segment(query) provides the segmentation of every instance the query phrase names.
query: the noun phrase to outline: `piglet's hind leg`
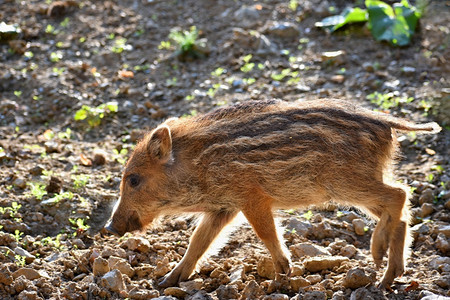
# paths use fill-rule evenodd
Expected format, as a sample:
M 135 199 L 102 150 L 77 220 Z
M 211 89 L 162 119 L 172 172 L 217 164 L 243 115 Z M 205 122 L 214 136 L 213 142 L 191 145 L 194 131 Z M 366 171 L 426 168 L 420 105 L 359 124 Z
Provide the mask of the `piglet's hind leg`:
M 272 212 L 272 198 L 257 190 L 253 190 L 252 193 L 249 193 L 249 197 L 243 210 L 245 216 L 259 237 L 264 243 L 268 249 L 272 257 L 276 273 L 289 274 L 290 272 L 290 263 L 288 258 L 283 251 L 276 229 Z

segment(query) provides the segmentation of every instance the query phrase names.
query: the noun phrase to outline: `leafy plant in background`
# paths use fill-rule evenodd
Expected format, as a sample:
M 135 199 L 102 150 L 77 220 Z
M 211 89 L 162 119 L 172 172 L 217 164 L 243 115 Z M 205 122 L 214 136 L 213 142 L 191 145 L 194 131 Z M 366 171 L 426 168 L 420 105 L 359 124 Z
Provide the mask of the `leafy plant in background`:
M 80 175 L 72 175 L 71 177 L 73 181 L 73 185 L 76 190 L 80 189 L 86 186 L 91 176 L 83 174 L 78 174 Z
M 368 21 L 367 10 L 359 8 L 346 8 L 340 15 L 330 16 L 315 24 L 318 27 L 322 27 L 331 32 L 333 32 L 342 27 L 346 25 L 351 23 L 364 22 Z
M 16 229 L 14 233 L 14 237 L 17 242 L 21 242 L 19 241 L 21 240 L 24 233 L 17 229 Z
M 71 222 L 72 227 L 75 231 L 73 234 L 73 236 L 77 236 L 86 231 L 90 228 L 90 226 L 86 224 L 86 220 L 81 218 L 74 219 L 70 218 L 69 219 L 70 224 Z
M 173 40 L 178 46 L 180 51 L 182 52 L 186 52 L 193 51 L 198 37 L 199 33 L 196 27 L 192 26 L 189 31 L 176 30 L 176 29 L 171 31 L 169 35 L 169 38 Z
M 377 41 L 385 40 L 394 45 L 403 46 L 409 44 L 412 36 L 416 28 L 417 23 L 422 14 L 413 6 L 411 6 L 407 0 L 403 0 L 399 3 L 395 3 L 392 7 L 382 1 L 374 0 L 366 0 L 366 4 L 369 16 L 369 27 L 373 35 Z
M 20 267 L 24 267 L 26 263 L 26 257 L 21 255 L 16 254 L 14 257 L 15 259 L 16 265 Z
M 248 54 L 242 58 L 244 64 L 241 66 L 240 70 L 245 73 L 247 73 L 253 70 L 255 63 L 249 61 L 253 58 L 252 54 Z
M 86 120 L 91 127 L 94 127 L 100 125 L 102 120 L 105 116 L 118 111 L 118 103 L 114 101 L 113 102 L 109 102 L 100 105 L 96 107 L 92 107 L 87 105 L 83 105 L 81 109 L 76 112 L 74 118 L 77 121 L 81 121 Z
M 123 148 L 119 151 L 118 149 L 113 149 L 114 157 L 115 155 L 114 159 L 118 162 L 123 165 L 126 163 L 126 157 L 129 151 L 125 148 Z
M 302 215 L 305 219 L 309 221 L 310 220 L 311 220 L 313 216 L 313 212 L 310 210 L 309 210 Z
M 43 197 L 43 196 L 47 194 L 46 187 L 46 185 L 42 183 L 36 182 L 30 182 L 26 184 L 31 187 L 30 195 L 34 196 L 37 200 L 41 200 Z
M 169 35 L 169 39 L 175 43 L 177 49 L 173 55 L 176 56 L 181 60 L 201 58 L 207 55 L 206 44 L 206 39 L 198 39 L 199 35 L 199 32 L 196 26 L 191 26 L 189 30 L 172 29 Z M 165 42 L 166 47 L 170 47 L 170 43 Z M 162 42 L 160 46 L 164 46 Z
M 316 23 L 316 27 L 322 27 L 331 32 L 334 32 L 345 25 L 358 22 L 364 22 L 368 21 L 368 26 L 374 38 L 378 41 L 388 41 L 391 45 L 404 46 L 409 44 L 412 36 L 415 31 L 418 21 L 422 15 L 422 9 L 418 9 L 410 4 L 408 0 L 404 0 L 391 6 L 384 2 L 379 0 L 365 0 L 366 9 L 356 8 L 347 8 L 339 15 L 328 17 Z
M 12 218 L 17 222 L 21 222 L 22 220 L 21 218 L 17 217 L 18 212 L 22 205 L 14 201 L 15 202 L 12 202 L 10 207 L 0 207 L 0 214 L 4 214 L 9 213 L 10 218 Z
M 123 52 L 124 51 L 129 51 L 133 49 L 133 47 L 129 44 L 127 44 L 127 39 L 125 38 L 116 38 L 114 42 L 114 44 L 111 48 L 111 51 L 117 54 L 119 54 Z
M 378 92 L 375 92 L 370 94 L 366 97 L 370 102 L 375 104 L 385 110 L 388 110 L 392 108 L 400 106 L 403 103 L 409 103 L 413 101 L 415 99 L 412 97 L 400 97 L 396 96 L 393 92 L 383 94 Z

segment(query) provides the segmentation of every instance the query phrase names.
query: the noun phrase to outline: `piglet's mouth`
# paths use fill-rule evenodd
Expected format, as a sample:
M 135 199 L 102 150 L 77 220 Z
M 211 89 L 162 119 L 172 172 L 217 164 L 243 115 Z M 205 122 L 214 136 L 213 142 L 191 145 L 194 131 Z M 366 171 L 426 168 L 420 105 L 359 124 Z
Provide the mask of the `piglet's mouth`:
M 142 230 L 143 226 L 138 215 L 137 211 L 132 211 L 130 215 L 126 216 L 114 214 L 112 220 L 104 227 L 108 232 L 118 236 L 123 236 L 125 233 L 140 230 Z

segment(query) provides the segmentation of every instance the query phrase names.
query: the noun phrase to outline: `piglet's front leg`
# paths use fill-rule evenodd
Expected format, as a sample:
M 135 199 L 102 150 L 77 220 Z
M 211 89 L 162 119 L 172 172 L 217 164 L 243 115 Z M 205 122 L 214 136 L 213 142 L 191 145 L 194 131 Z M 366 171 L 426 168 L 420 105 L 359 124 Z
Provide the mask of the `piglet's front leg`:
M 209 212 L 204 215 L 200 223 L 192 235 L 188 249 L 186 253 L 178 265 L 168 274 L 164 278 L 159 284 L 159 286 L 163 287 L 176 286 L 179 282 L 187 280 L 194 270 L 198 261 L 208 249 L 214 240 L 225 226 L 232 221 L 237 214 L 235 211 L 221 211 L 219 212 Z

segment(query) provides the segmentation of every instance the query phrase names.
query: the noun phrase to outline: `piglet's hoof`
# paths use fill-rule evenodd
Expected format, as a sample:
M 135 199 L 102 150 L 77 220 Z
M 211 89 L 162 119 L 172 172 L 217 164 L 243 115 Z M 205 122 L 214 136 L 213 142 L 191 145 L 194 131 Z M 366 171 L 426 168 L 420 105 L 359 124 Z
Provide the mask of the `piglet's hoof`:
M 178 276 L 172 276 L 175 274 L 170 273 L 164 277 L 158 284 L 159 287 L 165 288 L 174 286 L 178 286 Z

